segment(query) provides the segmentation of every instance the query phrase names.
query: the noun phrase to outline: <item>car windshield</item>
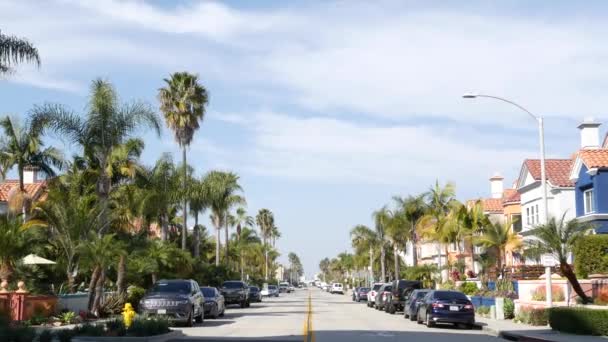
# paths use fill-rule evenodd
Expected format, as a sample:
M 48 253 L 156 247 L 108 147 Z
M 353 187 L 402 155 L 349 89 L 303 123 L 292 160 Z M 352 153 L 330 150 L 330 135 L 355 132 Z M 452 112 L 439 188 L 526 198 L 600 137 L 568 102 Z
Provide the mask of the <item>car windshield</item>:
M 205 298 L 210 298 L 215 297 L 215 290 L 212 288 L 206 287 L 202 287 L 201 290 Z
M 367 292 L 371 289 L 369 288 L 359 288 L 359 291 L 362 292 Z
M 373 291 L 378 291 L 382 285 L 376 284 L 375 286 L 374 284 Z
M 259 291 L 259 288 L 257 287 L 250 287 L 250 290 L 253 291 Z
M 150 290 L 150 292 L 171 293 L 190 293 L 190 284 L 187 282 L 157 282 Z
M 241 282 L 224 282 L 222 286 L 224 288 L 231 289 L 235 289 L 242 288 L 243 286 Z
M 277 289 L 277 286 L 275 285 L 270 285 L 269 284 L 268 289 L 273 290 Z
M 421 299 L 429 292 L 419 291 L 421 292 L 416 292 L 415 295 L 416 299 Z
M 433 294 L 434 299 L 445 300 L 452 300 L 456 299 L 461 300 L 468 300 L 468 298 L 463 293 L 452 291 L 437 291 Z
M 384 289 L 384 291 L 391 291 L 392 290 L 392 286 L 386 286 Z

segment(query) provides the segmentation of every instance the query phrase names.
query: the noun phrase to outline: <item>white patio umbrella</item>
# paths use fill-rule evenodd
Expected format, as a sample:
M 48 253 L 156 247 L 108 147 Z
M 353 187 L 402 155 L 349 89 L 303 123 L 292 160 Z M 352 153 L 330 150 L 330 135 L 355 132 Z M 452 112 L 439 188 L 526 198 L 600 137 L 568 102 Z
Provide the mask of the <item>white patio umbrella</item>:
M 34 254 L 29 254 L 22 259 L 24 265 L 25 264 L 31 265 L 38 264 L 56 264 L 56 262 L 43 258 Z

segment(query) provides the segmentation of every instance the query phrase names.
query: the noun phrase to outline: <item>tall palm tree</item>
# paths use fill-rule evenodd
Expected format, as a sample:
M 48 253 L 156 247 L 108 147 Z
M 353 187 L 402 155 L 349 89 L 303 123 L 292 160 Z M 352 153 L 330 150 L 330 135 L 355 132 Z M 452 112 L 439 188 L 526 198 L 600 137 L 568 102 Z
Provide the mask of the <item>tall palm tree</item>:
M 272 234 L 272 230 L 274 226 L 274 217 L 271 211 L 267 209 L 260 209 L 256 217 L 256 221 L 257 225 L 260 229 L 262 235 L 263 241 L 265 247 L 265 280 L 268 280 L 269 257 L 268 252 L 268 241 Z
M 242 187 L 238 184 L 239 176 L 231 172 L 211 171 L 205 175 L 202 181 L 205 195 L 207 198 L 211 212 L 211 220 L 216 229 L 216 265 L 219 265 L 220 255 L 220 230 L 225 227 L 226 247 L 226 261 L 228 264 L 228 246 L 229 242 L 228 225 L 227 219 L 229 211 L 234 207 L 238 205 L 242 205 L 246 203 L 245 198 L 238 194 L 242 191 Z
M 186 149 L 192 141 L 194 134 L 199 128 L 199 122 L 203 120 L 208 99 L 207 89 L 199 83 L 198 75 L 194 75 L 186 72 L 177 72 L 170 75 L 170 79 L 164 79 L 165 87 L 160 89 L 158 95 L 161 110 L 164 114 L 167 124 L 174 133 L 176 141 L 182 149 L 183 167 L 183 187 L 186 188 L 187 170 L 187 164 Z M 186 250 L 187 218 L 187 198 L 184 196 L 183 205 L 183 216 L 182 249 Z
M 254 225 L 254 221 L 253 217 L 249 216 L 245 208 L 240 207 L 236 209 L 235 215 L 229 215 L 228 220 L 229 225 L 236 228 L 236 239 L 238 244 L 240 245 L 241 234 L 243 228 L 251 227 Z M 239 261 L 242 281 L 244 276 L 243 269 L 243 261 L 244 255 L 241 253 L 239 253 L 240 263 Z
M 24 224 L 22 219 L 17 216 L 0 215 L 0 280 L 4 280 L 9 281 L 14 271 L 15 263 L 23 257 L 30 253 L 32 246 L 35 245 L 36 237 L 34 233 L 36 228 L 42 226 L 32 222 Z
M 0 164 L 9 169 L 16 166 L 19 180 L 18 198 L 14 203 L 18 203 L 18 208 L 12 208 L 21 211 L 25 215 L 27 198 L 24 182 L 24 172 L 26 168 L 32 168 L 48 176 L 55 176 L 54 167 L 61 169 L 64 163 L 62 154 L 59 150 L 52 147 L 44 148 L 42 141 L 42 135 L 44 127 L 44 123 L 40 121 L 25 120 L 24 124 L 8 116 L 0 120 L 0 126 L 3 130 L 3 134 L 0 138 Z
M 246 226 L 241 229 L 240 233 L 236 233 L 241 236 L 239 236 L 236 243 L 240 260 L 240 268 L 241 280 L 245 280 L 245 257 L 249 256 L 253 257 L 257 250 L 256 246 L 260 245 L 260 240 L 255 231 Z
M 434 186 L 429 189 L 425 196 L 427 200 L 429 209 L 425 218 L 425 226 L 429 226 L 433 227 L 435 237 L 441 239 L 445 244 L 450 238 L 451 234 L 449 230 L 449 225 L 450 219 L 447 217 L 452 208 L 455 194 L 455 188 L 452 183 L 448 183 L 443 187 L 441 187 L 437 179 Z M 442 268 L 441 251 L 440 244 L 437 248 L 438 254 L 438 266 L 440 270 Z M 446 252 L 446 262 L 448 257 Z
M 281 234 L 278 227 L 275 225 L 274 224 L 271 230 L 272 247 L 275 248 L 276 246 L 276 240 L 280 238 L 281 236 Z
M 475 271 L 475 248 L 474 239 L 482 233 L 486 227 L 490 226 L 491 224 L 488 217 L 484 212 L 482 203 L 479 200 L 469 206 L 461 206 L 458 215 L 458 220 L 460 221 L 462 237 L 465 242 L 465 245 L 469 247 L 470 251 L 471 259 L 470 271 Z
M 401 198 L 394 195 L 393 200 L 397 203 L 397 207 L 404 211 L 406 219 L 410 224 L 410 240 L 412 244 L 412 252 L 413 266 L 417 266 L 418 262 L 417 247 L 418 238 L 416 229 L 422 217 L 424 217 L 428 208 L 425 202 L 425 193 L 417 196 L 409 196 L 406 198 Z
M 193 256 L 197 259 L 200 255 L 200 242 L 201 244 L 200 235 L 199 218 L 199 214 L 205 211 L 209 206 L 209 202 L 202 185 L 202 180 L 193 179 L 190 180 L 191 183 L 189 189 L 190 206 L 190 210 L 191 214 L 194 218 L 195 223 L 193 231 Z
M 411 231 L 412 227 L 404 211 L 397 209 L 389 212 L 389 219 L 386 225 L 386 234 L 392 245 L 394 255 L 395 279 L 399 279 L 400 269 L 400 259 L 399 252 L 405 250 L 412 235 Z
M 382 282 L 386 281 L 386 257 L 387 237 L 386 232 L 390 219 L 390 210 L 385 206 L 380 209 L 374 212 L 372 215 L 375 224 L 374 227 L 375 233 L 378 239 L 380 251 L 380 255 L 381 271 Z
M 133 138 L 133 134 L 144 128 L 151 128 L 159 137 L 161 128 L 158 116 L 148 105 L 142 102 L 135 102 L 124 104 L 120 103 L 116 90 L 112 84 L 102 79 L 96 79 L 91 84 L 86 115 L 82 116 L 76 115 L 61 105 L 49 104 L 35 107 L 32 113 L 32 121 L 43 123 L 62 136 L 79 145 L 83 150 L 84 156 L 91 168 L 97 171 L 96 190 L 102 209 L 100 234 L 105 233 L 109 227 L 109 197 L 113 187 L 112 178 L 112 172 L 114 168 L 112 155 L 118 149 L 124 148 L 125 145 L 132 147 L 139 146 L 143 147 L 143 142 Z
M 568 257 L 572 252 L 577 241 L 589 231 L 593 228 L 590 225 L 582 223 L 575 219 L 566 222 L 565 217 L 566 213 L 564 213 L 559 221 L 553 217 L 545 224 L 537 226 L 530 231 L 530 235 L 535 237 L 542 243 L 538 245 L 542 252 L 552 254 L 559 263 L 561 272 L 569 281 L 573 289 L 585 304 L 592 301 L 583 290 L 571 266 L 568 262 Z
M 357 225 L 350 231 L 351 242 L 356 252 L 369 251 L 369 261 L 370 283 L 373 281 L 373 267 L 374 247 L 380 244 L 379 239 L 375 231 L 364 225 Z
M 37 48 L 28 41 L 28 40 L 14 36 L 5 35 L 0 30 L 0 75 L 10 73 L 14 65 L 26 62 L 32 63 L 39 67 L 41 62 Z
M 496 262 L 497 270 L 502 271 L 502 267 L 504 263 L 504 259 L 506 254 L 506 249 L 518 249 L 521 245 L 521 241 L 517 234 L 512 231 L 511 226 L 512 224 L 509 220 L 504 223 L 496 223 L 486 226 L 481 235 L 474 238 L 475 243 L 476 243 L 487 248 L 494 248 L 496 251 Z

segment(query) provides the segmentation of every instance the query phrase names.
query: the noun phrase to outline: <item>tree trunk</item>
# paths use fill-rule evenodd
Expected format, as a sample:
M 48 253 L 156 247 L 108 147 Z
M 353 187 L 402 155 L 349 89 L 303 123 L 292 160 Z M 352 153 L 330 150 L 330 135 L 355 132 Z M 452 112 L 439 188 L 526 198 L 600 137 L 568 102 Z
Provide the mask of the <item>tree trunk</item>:
M 108 209 L 109 196 L 111 184 L 111 180 L 106 173 L 106 160 L 101 161 L 101 170 L 99 178 L 96 185 L 97 187 L 96 191 L 100 202 L 101 207 L 100 218 L 100 230 L 98 231 L 98 235 L 101 236 L 106 232 L 109 227 L 109 216 Z
M 186 250 L 187 227 L 187 204 L 188 196 L 186 195 L 187 191 L 187 165 L 186 150 L 186 146 L 183 146 L 182 150 L 183 164 L 183 189 L 184 193 L 183 204 L 183 220 L 182 235 L 182 239 L 181 244 L 182 250 Z
M 567 278 L 576 294 L 579 296 L 584 304 L 591 302 L 590 298 L 586 295 L 579 282 L 571 267 L 568 263 L 564 262 L 560 262 L 560 269 L 563 275 Z
M 152 272 L 151 277 L 153 285 L 154 284 L 155 284 L 157 280 L 157 276 L 156 272 Z
M 470 245 L 471 263 L 471 270 L 474 274 L 475 272 L 475 247 L 473 243 L 473 239 L 472 239 L 469 241 Z
M 103 287 L 105 280 L 105 272 L 102 267 L 100 270 L 100 274 L 97 281 L 95 288 L 95 295 L 92 308 L 91 310 L 95 315 L 99 317 L 99 310 L 101 302 L 101 300 L 104 294 L 104 287 Z
M 224 214 L 225 236 L 225 259 L 226 265 L 229 269 L 230 268 L 229 251 L 229 225 L 227 221 L 227 213 Z
M 369 255 L 370 259 L 369 270 L 370 275 L 369 282 L 370 287 L 372 286 L 373 278 L 373 247 L 370 246 Z
M 193 230 L 193 241 L 194 239 L 193 254 L 194 258 L 199 258 L 200 254 L 200 228 L 198 225 L 198 214 L 197 212 L 194 216 L 195 224 Z
M 126 271 L 127 273 L 126 264 L 126 256 L 125 254 L 121 254 L 119 260 L 117 272 L 117 282 L 116 280 L 117 291 L 119 295 L 122 295 L 126 293 Z
M 75 279 L 74 280 L 73 272 L 68 269 L 66 273 L 67 278 L 67 282 L 68 292 L 72 294 L 76 292 L 74 287 Z
M 268 266 L 269 268 L 268 261 L 268 248 L 267 244 L 266 239 L 264 239 L 264 243 L 265 263 L 265 280 L 268 281 Z
M 91 311 L 93 306 L 93 302 L 95 293 L 95 286 L 97 282 L 99 275 L 100 271 L 100 267 L 99 266 L 95 266 L 95 267 L 91 276 L 91 277 L 88 289 L 88 296 L 87 307 L 89 311 Z
M 411 223 L 412 227 L 412 234 L 411 238 L 412 244 L 412 252 L 413 266 L 416 267 L 418 262 L 417 249 L 417 237 L 415 227 L 415 223 L 413 222 Z
M 400 270 L 399 259 L 398 250 L 395 246 L 394 250 L 395 268 L 395 276 L 394 280 L 398 280 L 399 278 L 399 268 Z
M 161 241 L 166 242 L 168 239 L 168 230 L 167 221 L 164 213 L 163 213 L 159 215 L 159 222 L 161 230 Z
M 381 253 L 381 274 L 382 278 L 381 282 L 386 282 L 386 278 L 385 259 L 385 250 L 384 246 L 382 246 L 380 247 Z
M 1 266 L 0 264 L 0 280 L 5 280 L 10 283 L 11 277 L 14 272 L 12 265 L 7 261 L 3 261 Z
M 216 266 L 219 266 L 220 256 L 220 233 L 221 227 L 218 226 L 216 230 L 216 258 L 215 262 Z

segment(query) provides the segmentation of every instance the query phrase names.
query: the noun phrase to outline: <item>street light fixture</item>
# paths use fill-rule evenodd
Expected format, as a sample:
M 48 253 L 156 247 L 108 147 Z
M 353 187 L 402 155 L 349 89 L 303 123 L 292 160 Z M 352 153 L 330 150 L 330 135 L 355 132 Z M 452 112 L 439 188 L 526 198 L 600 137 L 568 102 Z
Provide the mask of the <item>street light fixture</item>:
M 490 98 L 508 103 L 516 107 L 525 112 L 537 122 L 539 131 L 540 155 L 541 181 L 544 216 L 544 224 L 548 223 L 548 211 L 547 188 L 545 161 L 544 125 L 543 117 L 535 115 L 522 106 L 510 100 L 501 97 L 489 95 L 472 93 L 465 93 L 462 97 L 466 99 L 474 99 L 482 97 L 485 98 Z M 546 267 L 547 284 L 546 293 L 547 305 L 552 306 L 551 289 L 551 276 L 550 267 Z

